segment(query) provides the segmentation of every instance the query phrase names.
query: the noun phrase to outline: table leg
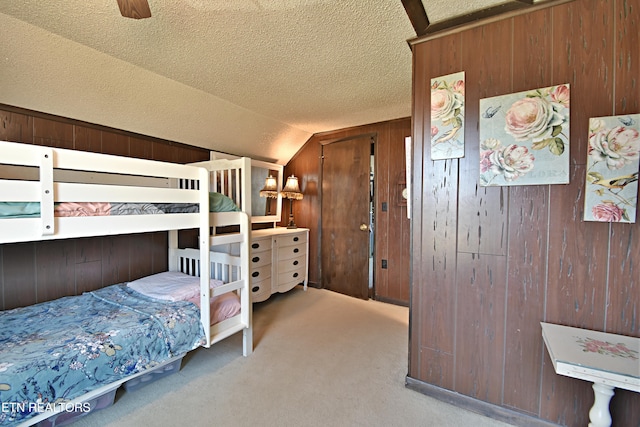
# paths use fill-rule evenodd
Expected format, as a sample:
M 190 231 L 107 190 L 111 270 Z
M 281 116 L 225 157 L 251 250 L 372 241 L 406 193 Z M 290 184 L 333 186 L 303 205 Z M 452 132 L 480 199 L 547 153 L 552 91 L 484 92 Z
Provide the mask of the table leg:
M 609 406 L 610 401 L 614 393 L 613 387 L 597 383 L 594 383 L 592 387 L 594 391 L 595 400 L 593 405 L 589 412 L 590 422 L 589 427 L 610 427 L 611 425 L 612 419 L 610 415 Z

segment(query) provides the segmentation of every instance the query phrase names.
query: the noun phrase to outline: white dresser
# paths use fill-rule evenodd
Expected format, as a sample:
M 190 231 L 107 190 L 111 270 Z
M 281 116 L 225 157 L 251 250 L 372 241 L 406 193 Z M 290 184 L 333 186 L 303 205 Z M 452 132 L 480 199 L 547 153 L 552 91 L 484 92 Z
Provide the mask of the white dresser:
M 309 229 L 303 228 L 289 229 L 282 227 L 268 229 L 253 230 L 251 234 L 250 265 L 252 302 L 260 302 L 266 300 L 273 294 L 277 292 L 283 293 L 289 291 L 297 285 L 302 283 L 306 291 L 308 280 L 308 241 Z

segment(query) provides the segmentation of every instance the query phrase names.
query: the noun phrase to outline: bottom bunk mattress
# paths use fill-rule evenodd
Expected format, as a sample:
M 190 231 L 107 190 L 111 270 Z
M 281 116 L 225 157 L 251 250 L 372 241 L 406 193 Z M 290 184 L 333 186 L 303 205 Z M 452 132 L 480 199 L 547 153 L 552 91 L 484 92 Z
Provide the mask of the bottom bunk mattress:
M 202 345 L 205 341 L 198 306 L 185 301 L 165 301 L 145 296 L 123 285 L 113 285 L 96 291 L 16 309 L 0 312 L 0 426 L 19 424 L 44 411 L 56 410 L 56 405 L 60 405 L 107 384 L 113 383 L 150 368 Z

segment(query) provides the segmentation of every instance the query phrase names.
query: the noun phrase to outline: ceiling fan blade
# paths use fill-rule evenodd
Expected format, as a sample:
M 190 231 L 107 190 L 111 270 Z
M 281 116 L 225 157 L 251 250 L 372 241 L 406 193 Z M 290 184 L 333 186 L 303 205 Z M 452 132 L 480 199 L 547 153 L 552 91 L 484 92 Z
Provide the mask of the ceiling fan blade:
M 148 18 L 151 17 L 151 13 L 148 2 L 147 0 L 117 0 L 118 5 L 122 16 L 125 17 L 136 19 Z

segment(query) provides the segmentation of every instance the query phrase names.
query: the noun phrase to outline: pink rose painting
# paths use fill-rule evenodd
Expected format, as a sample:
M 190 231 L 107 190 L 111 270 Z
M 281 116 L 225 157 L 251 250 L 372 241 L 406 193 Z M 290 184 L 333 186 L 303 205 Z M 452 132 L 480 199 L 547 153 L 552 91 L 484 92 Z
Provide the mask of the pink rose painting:
M 431 79 L 431 160 L 438 160 L 452 158 L 459 158 L 464 156 L 464 114 L 465 92 L 465 80 L 464 71 L 453 74 Z
M 485 186 L 564 184 L 569 183 L 569 110 L 570 92 L 568 84 L 488 98 L 480 99 L 480 185 Z
M 588 150 L 586 179 L 584 221 L 635 223 L 638 193 L 638 180 L 640 160 L 640 114 L 629 115 L 593 118 L 589 120 Z

